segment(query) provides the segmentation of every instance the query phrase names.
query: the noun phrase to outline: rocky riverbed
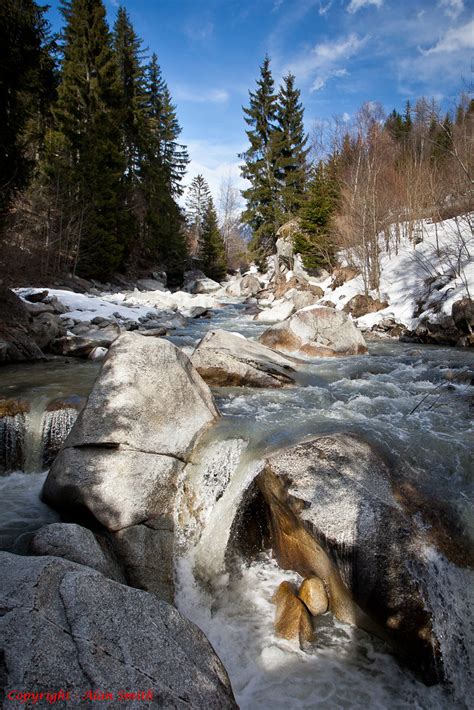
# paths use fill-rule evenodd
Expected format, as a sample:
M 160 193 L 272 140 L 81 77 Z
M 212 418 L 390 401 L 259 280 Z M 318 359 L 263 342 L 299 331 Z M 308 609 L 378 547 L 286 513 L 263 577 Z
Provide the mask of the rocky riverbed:
M 111 687 L 154 686 L 156 705 L 210 707 L 312 707 L 322 701 L 337 707 L 466 707 L 471 690 L 472 612 L 466 592 L 472 582 L 469 529 L 472 492 L 472 361 L 468 350 L 409 345 L 391 340 L 365 340 L 348 315 L 325 304 L 316 284 L 301 276 L 253 274 L 219 286 L 196 274 L 182 294 L 163 290 L 59 295 L 48 290 L 19 290 L 23 302 L 52 305 L 65 332 L 52 338 L 75 343 L 68 359 L 53 355 L 32 364 L 8 365 L 0 371 L 2 487 L 6 503 L 0 530 L 9 575 L 4 630 L 9 688 L 31 684 Z M 46 658 L 48 639 L 69 662 Z M 320 602 L 312 604 L 303 588 L 323 589 Z M 42 656 L 41 678 L 33 676 L 32 653 Z M 80 610 L 70 592 L 76 584 L 83 590 Z M 39 612 L 25 625 L 23 613 L 32 603 Z M 23 320 L 21 341 L 35 320 L 38 314 Z M 92 350 L 76 348 L 78 338 L 94 342 Z M 125 609 L 142 609 L 137 624 Z M 188 619 L 204 631 L 224 665 L 201 633 Z M 19 655 L 18 642 L 31 650 Z M 187 669 L 178 678 L 173 668 Z M 157 629 L 146 635 L 146 623 Z M 91 337 L 95 328 L 106 336 Z

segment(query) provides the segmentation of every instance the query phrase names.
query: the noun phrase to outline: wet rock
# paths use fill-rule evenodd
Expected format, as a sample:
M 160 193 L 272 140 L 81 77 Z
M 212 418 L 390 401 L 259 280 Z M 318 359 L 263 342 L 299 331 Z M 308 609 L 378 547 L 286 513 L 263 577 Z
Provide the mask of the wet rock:
M 202 632 L 170 605 L 145 592 L 115 582 L 86 567 L 54 557 L 25 557 L 1 552 L 2 567 L 5 576 L 2 626 L 2 649 L 5 660 L 5 686 L 10 689 L 21 689 L 47 693 L 61 689 L 82 691 L 104 689 L 113 694 L 115 707 L 124 703 L 131 707 L 135 702 L 118 700 L 120 691 L 151 691 L 152 701 L 138 701 L 141 706 L 179 708 L 237 708 L 226 671 Z M 5 709 L 10 710 L 19 704 L 14 700 L 6 700 Z M 58 702 L 58 707 L 69 707 L 71 702 Z
M 54 314 L 54 308 L 52 305 L 42 302 L 36 303 L 25 301 L 23 301 L 26 308 L 29 314 L 33 316 L 37 316 L 45 313 Z
M 329 603 L 327 593 L 323 581 L 318 577 L 313 576 L 304 579 L 299 589 L 298 596 L 308 609 L 312 616 L 317 616 L 326 613 L 329 607 Z
M 43 301 L 48 296 L 49 292 L 48 290 L 41 290 L 39 291 L 34 291 L 30 293 L 26 293 L 23 298 L 31 303 L 38 303 Z
M 368 351 L 363 336 L 345 314 L 340 311 L 320 306 L 313 306 L 297 312 L 287 320 L 268 329 L 260 337 L 260 342 L 273 349 L 281 351 L 291 351 L 313 356 L 337 356 L 362 354 Z
M 108 349 L 110 345 L 110 338 L 104 337 L 103 339 L 72 335 L 67 335 L 52 341 L 50 348 L 53 353 L 60 355 L 82 358 L 88 358 L 93 350 L 98 347 L 102 347 Z
M 99 361 L 103 360 L 106 356 L 108 351 L 106 347 L 103 347 L 99 346 L 94 348 L 89 352 L 88 359 L 95 361 Z
M 369 313 L 377 312 L 388 307 L 388 302 L 375 299 L 370 296 L 362 294 L 358 294 L 349 300 L 347 304 L 344 306 L 343 311 L 351 314 L 354 318 L 358 318 Z
M 161 326 L 156 326 L 148 328 L 148 324 L 146 324 L 145 329 L 139 329 L 138 331 L 140 335 L 147 337 L 161 337 L 165 335 L 167 331 L 165 327 Z
M 472 334 L 474 330 L 474 303 L 469 297 L 465 297 L 453 303 L 452 310 L 452 317 L 457 329 L 463 333 Z
M 295 310 L 295 304 L 289 301 L 282 301 L 274 304 L 269 308 L 263 310 L 255 316 L 255 320 L 264 323 L 278 323 L 287 319 Z
M 42 462 L 44 469 L 49 468 L 70 432 L 79 412 L 85 406 L 86 398 L 74 395 L 56 400 L 49 403 L 43 416 L 42 427 Z
M 208 316 L 208 309 L 202 306 L 193 306 L 186 309 L 185 312 L 187 317 L 193 319 L 204 317 Z
M 337 288 L 341 286 L 345 283 L 360 275 L 360 269 L 350 266 L 346 266 L 335 270 L 333 274 L 333 279 L 330 286 L 331 290 L 335 290 Z
M 288 359 L 258 343 L 253 342 L 233 333 L 219 330 L 209 332 L 198 345 L 191 359 L 194 366 L 206 382 L 212 386 L 228 386 L 279 387 L 295 383 L 290 373 L 294 372 L 294 368 Z
M 306 644 L 314 640 L 314 634 L 311 619 L 307 609 L 300 599 L 295 595 L 292 585 L 288 582 L 284 581 L 279 586 L 272 599 L 273 603 L 276 605 L 275 622 L 274 622 L 276 634 L 289 640 L 297 640 L 302 648 Z
M 393 470 L 376 450 L 360 438 L 347 434 L 337 434 L 316 439 L 279 452 L 269 458 L 266 467 L 256 480 L 270 510 L 272 546 L 281 567 L 296 571 L 304 577 L 317 576 L 322 580 L 328 595 L 330 611 L 343 621 L 355 624 L 388 640 L 399 654 L 430 683 L 442 678 L 442 661 L 422 581 L 429 577 L 426 567 L 430 564 L 420 551 L 433 543 L 433 532 L 429 527 L 436 525 L 438 542 L 443 525 L 439 510 L 430 517 L 428 527 L 419 517 L 438 507 L 418 492 L 413 484 L 400 478 L 402 472 Z

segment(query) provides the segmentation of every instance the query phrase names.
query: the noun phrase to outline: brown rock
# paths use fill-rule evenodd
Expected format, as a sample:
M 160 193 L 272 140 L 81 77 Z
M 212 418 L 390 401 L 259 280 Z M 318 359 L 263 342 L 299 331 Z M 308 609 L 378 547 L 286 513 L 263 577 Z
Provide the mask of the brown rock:
M 272 599 L 273 603 L 276 604 L 275 625 L 276 634 L 289 640 L 298 640 L 301 647 L 306 642 L 311 642 L 314 638 L 314 634 L 311 619 L 307 609 L 300 599 L 295 595 L 292 585 L 287 581 L 283 581 L 279 586 Z
M 337 288 L 341 286 L 348 281 L 354 278 L 360 274 L 360 270 L 355 267 L 347 266 L 338 269 L 334 271 L 333 276 L 333 280 L 331 284 L 331 290 L 335 290 Z
M 299 589 L 298 596 L 303 602 L 309 611 L 314 617 L 325 613 L 329 607 L 329 602 L 324 582 L 318 577 L 315 576 L 304 579 Z
M 464 333 L 472 334 L 474 327 L 474 303 L 469 297 L 465 297 L 453 303 L 452 310 L 452 317 L 456 326 L 456 328 Z
M 351 314 L 354 318 L 358 318 L 369 313 L 377 312 L 389 306 L 388 302 L 374 299 L 370 296 L 362 294 L 359 294 L 355 296 L 344 306 L 343 311 Z

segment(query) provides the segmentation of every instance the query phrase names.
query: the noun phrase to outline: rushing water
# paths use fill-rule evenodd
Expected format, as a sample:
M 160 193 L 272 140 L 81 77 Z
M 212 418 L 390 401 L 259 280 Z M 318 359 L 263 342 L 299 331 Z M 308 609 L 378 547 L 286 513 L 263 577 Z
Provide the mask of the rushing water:
M 214 435 L 223 438 L 230 433 L 247 440 L 249 462 L 277 448 L 323 432 L 350 431 L 361 433 L 383 449 L 395 464 L 409 463 L 417 473 L 417 484 L 451 506 L 466 529 L 472 529 L 474 427 L 473 420 L 472 354 L 460 350 L 403 344 L 386 339 L 369 342 L 370 354 L 358 357 L 312 360 L 299 367 L 297 387 L 274 390 L 223 388 L 214 392 L 223 417 Z M 401 667 L 381 643 L 364 632 L 335 621 L 328 613 L 316 621 L 316 642 L 309 654 L 274 635 L 271 597 L 279 581 L 298 577 L 283 571 L 266 555 L 242 567 L 240 576 L 230 579 L 224 571 L 218 573 L 212 597 L 195 579 L 193 568 L 198 548 L 183 552 L 176 569 L 179 608 L 203 628 L 227 667 L 237 699 L 242 708 L 438 708 L 467 708 L 470 689 L 464 666 L 454 680 L 457 687 L 449 694 L 441 686 L 427 688 Z M 28 365 L 0 370 L 0 396 L 28 399 L 39 412 L 51 398 L 88 393 L 98 368 L 90 363 L 64 363 L 58 360 L 56 364 Z M 462 632 L 466 638 L 472 625 L 472 606 L 468 597 L 468 572 L 448 565 L 433 549 L 425 551 L 432 559 L 433 578 L 425 582 L 438 633 L 455 650 L 456 634 Z M 37 500 L 44 473 L 15 473 L 1 479 L 4 515 L 0 532 L 9 542 L 17 534 L 55 519 L 55 514 Z M 225 328 L 254 338 L 265 328 L 246 316 L 241 304 L 217 310 L 211 320 L 199 319 L 169 339 L 178 345 L 190 349 L 208 329 Z M 212 533 L 209 537 L 208 554 L 212 555 Z

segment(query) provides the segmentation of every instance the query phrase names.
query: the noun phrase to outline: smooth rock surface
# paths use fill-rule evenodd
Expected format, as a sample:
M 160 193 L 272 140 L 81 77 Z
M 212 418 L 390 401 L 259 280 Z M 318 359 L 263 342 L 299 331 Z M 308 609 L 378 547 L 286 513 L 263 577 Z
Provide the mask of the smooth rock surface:
M 335 356 L 363 354 L 368 351 L 364 338 L 347 315 L 334 309 L 318 306 L 312 306 L 298 311 L 286 321 L 278 324 L 267 330 L 260 337 L 260 342 L 273 349 L 284 351 L 291 351 L 313 356 Z
M 276 605 L 275 622 L 275 630 L 278 635 L 290 640 L 297 640 L 302 648 L 305 643 L 313 641 L 314 634 L 310 616 L 305 606 L 302 602 L 295 594 L 292 585 L 288 582 L 284 580 L 279 586 L 272 599 L 273 603 Z
M 2 552 L 0 556 L 4 576 L 1 627 L 2 648 L 5 660 L 5 689 L 50 693 L 63 689 L 80 696 L 88 690 L 104 689 L 114 694 L 114 707 L 144 708 L 144 701 L 119 700 L 119 691 L 152 691 L 152 701 L 145 706 L 171 708 L 236 708 L 227 673 L 203 633 L 170 605 L 145 592 L 117 583 L 86 567 L 54 557 L 29 558 Z M 57 701 L 54 706 L 65 710 L 77 702 Z M 18 707 L 18 701 L 6 699 L 4 707 L 8 710 Z
M 278 323 L 287 319 L 295 310 L 295 305 L 289 301 L 283 301 L 273 305 L 257 314 L 255 318 L 256 321 L 264 323 Z
M 305 605 L 312 616 L 317 616 L 325 613 L 328 609 L 329 605 L 327 593 L 323 581 L 318 577 L 312 576 L 304 579 L 298 592 L 298 597 Z
M 293 384 L 294 380 L 291 375 L 294 370 L 290 360 L 264 346 L 227 331 L 218 330 L 209 332 L 198 345 L 191 359 L 194 366 L 206 382 L 212 386 L 241 386 L 264 387 L 281 387 L 287 384 Z

